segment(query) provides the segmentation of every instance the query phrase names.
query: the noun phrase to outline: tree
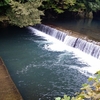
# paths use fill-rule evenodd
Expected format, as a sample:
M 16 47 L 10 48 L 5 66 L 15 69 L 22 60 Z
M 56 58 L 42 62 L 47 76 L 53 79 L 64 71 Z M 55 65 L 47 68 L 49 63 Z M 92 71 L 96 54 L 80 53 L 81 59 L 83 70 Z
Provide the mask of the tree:
M 6 11 L 9 7 L 8 2 L 9 4 L 9 0 L 1 0 L 0 3 L 0 21 L 3 22 L 4 20 L 8 20 L 8 17 L 6 15 Z
M 47 10 L 48 9 L 52 9 L 56 12 L 59 13 L 63 13 L 65 9 L 69 9 L 68 8 L 76 3 L 76 0 L 45 0 L 44 5 L 42 5 L 43 8 Z
M 9 21 L 10 23 L 18 26 L 23 27 L 30 25 L 34 25 L 35 24 L 40 23 L 41 19 L 40 21 L 40 15 L 43 15 L 43 12 L 38 10 L 38 8 L 41 4 L 40 0 L 36 0 L 34 3 L 34 1 L 30 1 L 23 3 L 18 2 L 14 1 L 12 1 L 8 4 L 10 4 L 10 8 L 7 12 L 7 17 L 8 15 Z
M 24 0 L 19 0 L 13 1 L 15 0 L 10 0 L 6 5 L 10 7 L 7 9 L 6 10 L 6 14 L 5 14 L 8 19 L 8 22 L 13 25 L 15 25 L 21 27 L 25 27 L 30 25 L 34 25 L 35 24 L 40 23 L 41 19 L 40 18 L 41 14 L 42 16 L 43 14 L 44 13 L 37 8 L 42 4 L 42 0 L 26 0 L 28 1 Z
M 66 11 L 66 10 L 69 11 L 74 12 L 78 12 L 76 13 L 82 17 L 92 18 L 93 16 L 92 17 L 92 12 L 99 10 L 100 10 L 100 0 L 56 0 L 50 1 L 52 0 L 46 0 L 44 3 L 44 4 L 43 8 L 47 10 L 47 9 L 51 10 L 49 9 L 54 9 L 52 10 L 58 13 L 62 13 Z
M 100 0 L 76 0 L 76 4 L 71 7 L 70 8 L 69 10 L 73 11 L 77 11 L 80 16 L 84 18 L 93 18 L 93 12 L 95 12 L 99 10 L 100 10 Z

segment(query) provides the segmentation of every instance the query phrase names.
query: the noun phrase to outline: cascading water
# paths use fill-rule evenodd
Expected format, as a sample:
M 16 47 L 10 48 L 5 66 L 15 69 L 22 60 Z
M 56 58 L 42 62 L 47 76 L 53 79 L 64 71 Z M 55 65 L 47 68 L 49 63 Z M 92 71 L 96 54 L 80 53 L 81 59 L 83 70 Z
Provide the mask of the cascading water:
M 82 69 L 75 67 L 70 66 L 72 67 L 70 68 L 76 69 L 83 74 L 85 74 L 87 76 L 92 76 L 88 73 L 91 73 L 92 75 L 100 69 L 99 66 L 100 68 L 99 64 L 100 66 L 100 62 L 99 57 L 97 60 L 96 56 L 97 58 L 97 54 L 99 54 L 99 51 L 95 53 L 94 54 L 95 49 L 98 50 L 99 48 L 99 46 L 88 42 L 79 38 L 73 37 L 68 35 L 71 33 L 69 33 L 67 34 L 58 30 L 55 29 L 48 26 L 47 26 L 40 24 L 35 25 L 37 26 L 32 27 L 28 27 L 28 28 L 32 34 L 34 33 L 38 36 L 40 36 L 46 39 L 46 40 L 51 42 L 51 44 L 45 44 L 44 48 L 48 50 L 49 51 L 59 51 L 63 52 L 62 51 L 66 52 L 66 51 L 74 53 L 74 57 L 75 56 L 79 58 L 81 62 L 86 63 L 88 66 L 89 67 L 85 66 L 81 68 Z M 60 37 L 60 39 L 56 38 L 60 32 L 60 35 L 62 32 L 63 41 Z M 96 47 L 97 48 L 92 48 L 92 47 Z M 48 34 L 45 33 L 47 32 Z M 53 45 L 52 43 L 53 41 Z M 83 51 L 84 49 L 84 53 Z M 91 55 L 92 53 L 92 57 Z
M 53 37 L 54 37 L 59 40 L 65 43 L 65 44 L 78 49 L 90 55 L 99 59 L 100 59 L 100 46 L 97 45 L 86 41 L 87 40 L 83 40 L 79 38 L 73 37 L 68 35 L 69 33 L 68 32 L 66 33 L 63 32 L 50 27 L 42 24 L 38 24 L 33 27 L 35 28 Z

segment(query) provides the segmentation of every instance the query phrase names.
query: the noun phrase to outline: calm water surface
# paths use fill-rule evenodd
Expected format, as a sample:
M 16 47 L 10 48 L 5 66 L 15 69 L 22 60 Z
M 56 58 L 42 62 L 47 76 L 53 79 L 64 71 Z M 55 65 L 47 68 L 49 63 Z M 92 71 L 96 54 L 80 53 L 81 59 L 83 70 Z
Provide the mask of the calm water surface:
M 4 30 L 0 30 L 0 55 L 3 59 L 11 76 L 13 80 L 20 92 L 24 100 L 54 100 L 54 97 L 58 96 L 62 96 L 65 94 L 72 96 L 78 91 L 82 84 L 86 82 L 87 77 L 78 70 L 78 69 L 88 65 L 84 62 L 79 60 L 79 58 L 75 56 L 73 52 L 65 51 L 48 50 L 45 46 L 50 44 L 53 42 L 48 41 L 42 37 L 36 35 L 25 28 L 22 29 L 14 27 L 11 27 Z

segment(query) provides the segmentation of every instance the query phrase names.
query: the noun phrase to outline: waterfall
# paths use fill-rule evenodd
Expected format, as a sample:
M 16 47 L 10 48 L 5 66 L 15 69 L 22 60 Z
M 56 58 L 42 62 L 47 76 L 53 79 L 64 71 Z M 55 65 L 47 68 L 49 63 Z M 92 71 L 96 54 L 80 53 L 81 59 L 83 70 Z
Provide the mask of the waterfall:
M 67 45 L 71 46 L 71 47 L 79 49 L 84 52 L 90 55 L 99 59 L 100 59 L 100 46 L 93 43 L 89 42 L 85 40 L 83 40 L 81 39 L 76 37 L 70 36 L 68 32 L 65 33 L 56 29 L 50 27 L 42 24 L 37 24 L 33 27 L 35 28 L 53 37 L 54 37 L 59 40 L 63 42 Z

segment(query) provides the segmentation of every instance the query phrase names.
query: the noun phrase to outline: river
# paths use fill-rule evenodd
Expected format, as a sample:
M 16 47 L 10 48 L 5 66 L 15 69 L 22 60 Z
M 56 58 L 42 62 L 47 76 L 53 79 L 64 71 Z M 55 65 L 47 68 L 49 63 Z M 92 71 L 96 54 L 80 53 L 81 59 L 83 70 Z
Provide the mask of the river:
M 37 31 L 35 33 L 31 30 L 27 28 L 23 28 L 21 29 L 17 27 L 8 27 L 8 28 L 0 30 L 0 56 L 2 57 L 13 80 L 21 94 L 24 100 L 54 100 L 54 97 L 58 96 L 62 96 L 65 94 L 72 96 L 78 91 L 83 83 L 87 82 L 87 78 L 92 75 L 93 70 L 95 69 L 89 61 L 91 57 L 91 61 L 92 61 L 92 57 L 85 55 L 85 59 L 83 56 L 81 56 L 85 54 L 75 49 L 68 46 L 63 46 L 63 43 L 47 35 L 41 34 Z

